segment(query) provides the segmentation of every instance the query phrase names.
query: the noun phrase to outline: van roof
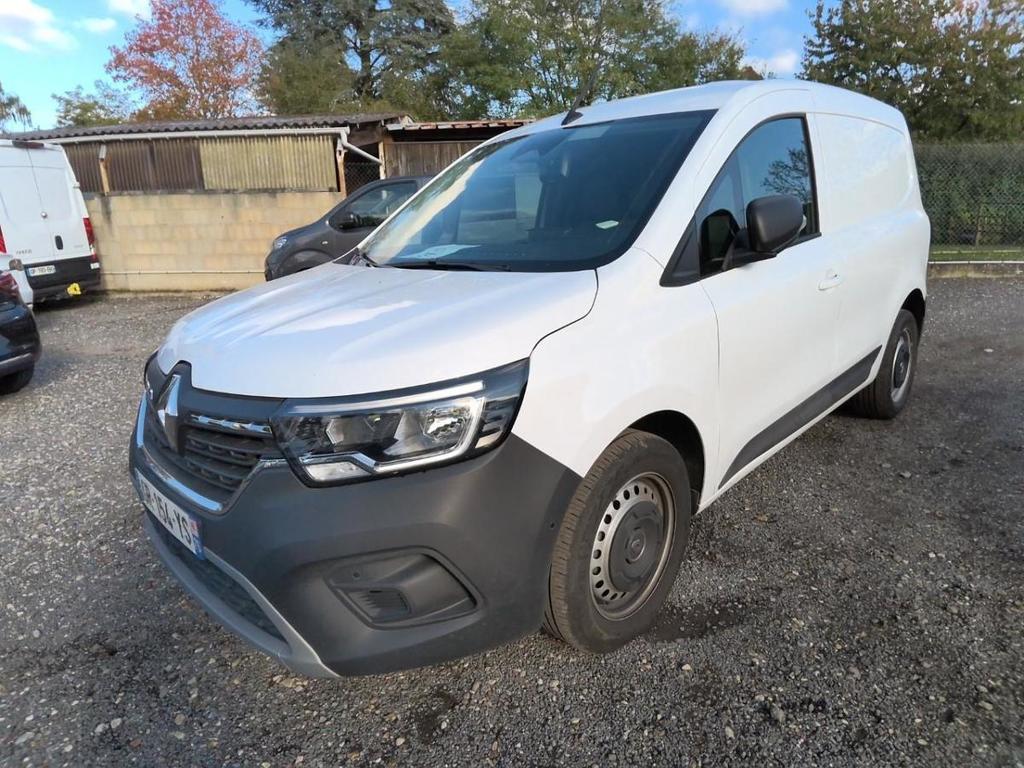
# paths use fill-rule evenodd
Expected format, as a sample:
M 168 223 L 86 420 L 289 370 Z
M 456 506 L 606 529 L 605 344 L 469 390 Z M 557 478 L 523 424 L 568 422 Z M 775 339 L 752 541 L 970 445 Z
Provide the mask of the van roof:
M 34 140 L 12 139 L 8 139 L 0 138 L 0 148 L 7 147 L 60 150 L 59 145 L 51 143 Z
M 581 116 L 572 125 L 589 124 L 642 116 L 701 110 L 721 110 L 727 107 L 736 109 L 766 94 L 801 91 L 812 95 L 816 112 L 848 115 L 876 121 L 903 131 L 906 123 L 899 111 L 877 100 L 848 90 L 808 81 L 792 79 L 769 79 L 754 81 L 724 81 L 601 102 L 580 109 Z M 520 135 L 550 128 L 561 123 L 565 112 L 503 135 Z

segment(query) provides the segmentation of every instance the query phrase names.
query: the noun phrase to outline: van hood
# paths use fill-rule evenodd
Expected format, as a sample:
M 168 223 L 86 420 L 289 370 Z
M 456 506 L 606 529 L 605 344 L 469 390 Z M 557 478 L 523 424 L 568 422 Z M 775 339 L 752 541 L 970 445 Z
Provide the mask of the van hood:
M 371 393 L 426 384 L 474 374 L 528 357 L 537 343 L 545 336 L 587 315 L 598 291 L 596 272 L 527 273 L 448 271 L 352 266 L 331 263 L 223 298 L 184 316 L 171 330 L 156 359 L 164 373 L 183 361 L 191 365 L 193 387 L 212 391 L 266 397 L 326 397 Z

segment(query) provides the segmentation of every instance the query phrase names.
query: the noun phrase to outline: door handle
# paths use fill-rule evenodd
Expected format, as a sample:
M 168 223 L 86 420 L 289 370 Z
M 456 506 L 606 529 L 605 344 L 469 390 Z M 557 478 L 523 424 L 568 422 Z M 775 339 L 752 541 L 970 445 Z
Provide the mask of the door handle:
M 842 276 L 837 273 L 833 270 L 829 270 L 825 277 L 818 285 L 818 289 L 822 291 L 830 290 L 840 285 L 843 279 Z

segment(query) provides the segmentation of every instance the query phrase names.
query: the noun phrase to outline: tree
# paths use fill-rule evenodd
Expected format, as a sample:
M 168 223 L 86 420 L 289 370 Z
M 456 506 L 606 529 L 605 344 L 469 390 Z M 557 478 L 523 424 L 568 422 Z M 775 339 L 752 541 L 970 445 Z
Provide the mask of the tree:
M 101 81 L 97 81 L 94 85 L 97 93 L 86 93 L 81 85 L 62 94 L 52 94 L 52 98 L 57 102 L 57 112 L 56 123 L 57 127 L 72 126 L 90 126 L 115 124 L 130 121 L 132 114 L 132 110 L 125 94 L 117 91 Z
M 917 137 L 927 140 L 1002 140 L 1019 138 L 1024 127 L 1024 13 L 1020 2 L 1002 0 L 843 0 L 828 9 L 821 0 L 812 15 L 813 33 L 805 42 L 802 77 L 849 88 L 879 99 L 900 109 Z
M 149 119 L 206 119 L 251 114 L 255 108 L 253 89 L 262 58 L 262 45 L 253 33 L 226 19 L 213 0 L 151 0 L 151 20 L 138 18 L 136 27 L 128 33 L 123 47 L 111 47 L 111 57 L 106 69 L 115 81 L 124 83 L 139 93 L 145 104 L 138 116 Z
M 262 93 L 268 107 L 275 111 L 291 108 L 289 99 L 283 98 L 293 86 L 312 96 L 311 87 L 319 84 L 338 103 L 370 108 L 389 103 L 392 87 L 398 85 L 399 94 L 406 94 L 406 84 L 419 81 L 432 71 L 441 40 L 452 28 L 455 22 L 444 0 L 248 0 L 252 5 L 267 15 L 266 24 L 281 34 L 281 39 L 273 48 L 261 77 Z
M 12 121 L 21 124 L 26 127 L 30 124 L 31 116 L 29 110 L 19 98 L 13 94 L 8 95 L 3 89 L 1 82 L 0 85 L 0 129 L 4 129 L 8 123 Z
M 325 114 L 339 111 L 352 102 L 354 74 L 345 61 L 344 52 L 336 44 L 329 42 L 307 45 L 285 38 L 271 46 L 259 75 L 257 91 L 260 102 L 276 115 Z
M 466 117 L 488 114 L 513 115 L 543 115 L 568 109 L 595 69 L 597 73 L 591 98 L 615 98 L 742 75 L 743 45 L 733 36 L 716 32 L 701 34 L 683 31 L 659 0 L 474 0 L 467 22 L 446 42 L 443 64 L 447 78 L 442 92 L 449 112 Z

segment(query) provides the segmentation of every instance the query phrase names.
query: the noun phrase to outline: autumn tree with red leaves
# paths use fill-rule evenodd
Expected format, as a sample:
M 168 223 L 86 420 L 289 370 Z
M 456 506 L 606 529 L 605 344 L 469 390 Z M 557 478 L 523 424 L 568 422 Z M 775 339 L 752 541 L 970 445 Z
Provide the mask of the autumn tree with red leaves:
M 136 118 L 160 120 L 220 118 L 254 113 L 255 105 L 252 90 L 262 62 L 263 47 L 255 35 L 224 17 L 215 0 L 151 0 L 151 19 L 138 18 L 136 27 L 128 33 L 122 47 L 113 46 L 106 70 L 117 81 L 125 84 L 140 95 L 144 103 Z

